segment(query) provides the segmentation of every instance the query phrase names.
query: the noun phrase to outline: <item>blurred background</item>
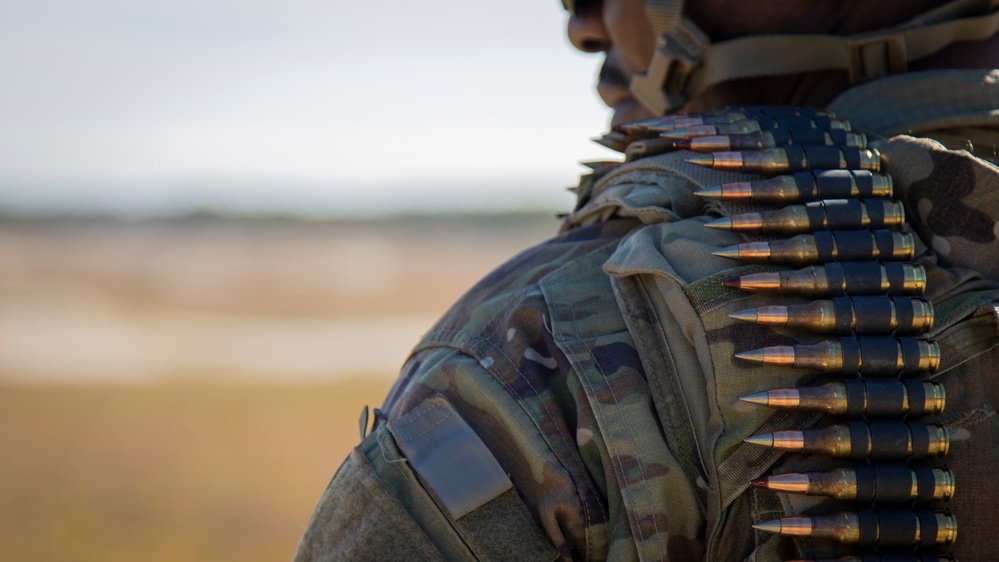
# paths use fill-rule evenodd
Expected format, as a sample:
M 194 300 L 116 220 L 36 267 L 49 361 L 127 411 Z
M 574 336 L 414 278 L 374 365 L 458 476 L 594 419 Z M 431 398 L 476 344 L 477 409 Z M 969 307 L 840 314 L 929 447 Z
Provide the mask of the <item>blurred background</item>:
M 614 156 L 588 140 L 605 129 L 609 115 L 592 92 L 598 60 L 573 52 L 564 37 L 565 16 L 558 1 L 513 0 L 500 4 L 440 0 L 422 3 L 297 0 L 181 0 L 147 3 L 120 0 L 0 2 L 0 560 L 282 560 L 290 557 L 317 499 L 358 435 L 357 418 L 365 403 L 377 407 L 411 346 L 449 304 L 492 267 L 557 230 L 553 214 L 570 209 L 580 161 Z

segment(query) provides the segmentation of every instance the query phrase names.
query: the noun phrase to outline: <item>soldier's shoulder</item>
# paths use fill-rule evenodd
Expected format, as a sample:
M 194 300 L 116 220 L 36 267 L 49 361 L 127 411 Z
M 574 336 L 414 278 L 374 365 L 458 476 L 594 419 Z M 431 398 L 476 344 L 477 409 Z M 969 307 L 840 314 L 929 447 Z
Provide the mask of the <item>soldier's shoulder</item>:
M 539 315 L 544 315 L 546 306 L 541 291 L 542 280 L 556 272 L 569 267 L 579 267 L 580 262 L 592 260 L 594 252 L 609 255 L 625 236 L 639 225 L 636 221 L 623 219 L 596 223 L 572 229 L 522 251 L 486 275 L 455 303 L 436 325 L 430 334 L 451 331 L 481 334 L 491 332 L 500 318 L 513 314 L 530 315 L 528 310 L 536 308 Z M 606 277 L 597 262 L 586 270 L 586 274 L 599 279 Z

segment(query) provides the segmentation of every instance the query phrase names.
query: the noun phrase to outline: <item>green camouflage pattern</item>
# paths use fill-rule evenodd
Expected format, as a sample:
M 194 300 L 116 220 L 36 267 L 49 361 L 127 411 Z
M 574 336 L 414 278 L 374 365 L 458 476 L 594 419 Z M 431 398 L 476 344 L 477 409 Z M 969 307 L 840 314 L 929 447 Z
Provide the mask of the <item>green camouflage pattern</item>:
M 755 176 L 719 172 L 683 162 L 684 153 L 669 153 L 618 165 L 599 166 L 579 183 L 577 208 L 564 219 L 560 235 L 516 256 L 479 282 L 440 320 L 415 349 L 382 407 L 389 420 L 401 417 L 431 396 L 443 395 L 487 444 L 537 523 L 564 560 L 770 560 L 842 554 L 842 548 L 755 532 L 750 525 L 788 514 L 828 512 L 845 505 L 834 500 L 788 495 L 749 487 L 749 480 L 764 474 L 828 469 L 843 464 L 815 455 L 787 455 L 742 443 L 750 435 L 817 424 L 820 415 L 773 411 L 739 401 L 737 397 L 767 389 L 817 383 L 822 377 L 813 372 L 737 362 L 732 354 L 765 346 L 819 341 L 814 334 L 755 326 L 729 319 L 728 313 L 769 304 L 805 301 L 724 289 L 721 280 L 773 266 L 746 266 L 710 253 L 745 240 L 741 235 L 702 227 L 711 218 L 694 189 Z M 931 245 L 919 244 L 919 262 L 928 268 L 928 292 L 937 313 L 932 335 L 942 348 L 942 368 L 931 377 L 946 383 L 949 404 L 942 419 L 954 436 L 948 463 L 957 478 L 957 496 L 948 506 L 957 516 L 961 530 L 954 552 L 963 561 L 991 558 L 999 491 L 990 480 L 999 467 L 999 430 L 994 405 L 999 403 L 999 335 L 994 304 L 999 298 L 999 285 L 976 272 L 975 253 L 990 250 L 981 225 L 963 228 L 963 207 L 941 204 L 956 201 L 996 220 L 999 210 L 982 204 L 999 179 L 999 171 L 965 153 L 908 137 L 886 142 L 883 147 L 914 231 Z M 968 169 L 960 187 L 949 187 L 953 167 Z M 399 499 L 410 513 L 429 508 Z M 958 189 L 961 197 L 937 196 L 937 190 Z M 952 250 L 938 261 L 939 238 Z M 711 212 L 725 214 L 739 210 L 716 204 Z

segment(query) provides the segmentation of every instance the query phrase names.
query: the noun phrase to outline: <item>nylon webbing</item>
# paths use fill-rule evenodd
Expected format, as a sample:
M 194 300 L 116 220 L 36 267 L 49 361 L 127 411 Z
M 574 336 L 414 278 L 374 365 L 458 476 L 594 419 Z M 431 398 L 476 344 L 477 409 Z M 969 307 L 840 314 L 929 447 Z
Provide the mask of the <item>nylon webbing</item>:
M 646 0 L 645 6 L 647 15 L 650 21 L 656 35 L 663 35 L 673 30 L 678 24 L 682 14 L 684 1 L 682 0 Z
M 958 41 L 982 41 L 994 35 L 999 29 L 999 10 L 982 16 L 962 19 L 921 27 L 880 34 L 843 37 L 824 35 L 778 35 L 745 37 L 713 45 L 702 53 L 703 65 L 691 76 L 688 93 L 695 97 L 717 83 L 734 79 L 800 73 L 821 70 L 850 70 L 855 65 L 852 50 L 861 49 L 860 55 L 866 63 L 871 63 L 870 53 L 862 52 L 883 43 L 886 50 L 891 48 L 890 41 L 899 40 L 904 47 L 903 59 L 907 62 L 927 57 Z

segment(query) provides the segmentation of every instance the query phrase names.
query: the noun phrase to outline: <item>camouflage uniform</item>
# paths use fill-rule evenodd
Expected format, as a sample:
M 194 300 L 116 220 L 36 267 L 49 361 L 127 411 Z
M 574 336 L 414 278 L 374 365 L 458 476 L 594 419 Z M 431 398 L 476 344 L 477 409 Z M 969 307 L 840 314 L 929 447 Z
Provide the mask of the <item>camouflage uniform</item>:
M 750 524 L 782 515 L 835 507 L 835 501 L 749 488 L 749 480 L 769 472 L 812 470 L 837 465 L 817 456 L 787 455 L 742 443 L 749 435 L 816 424 L 820 415 L 773 411 L 739 402 L 738 397 L 770 388 L 808 384 L 817 380 L 815 373 L 732 362 L 733 352 L 778 344 L 817 341 L 812 334 L 737 324 L 729 313 L 766 304 L 769 298 L 723 288 L 720 280 L 762 269 L 711 255 L 712 251 L 745 241 L 739 234 L 703 228 L 705 221 L 740 209 L 722 204 L 707 210 L 693 189 L 751 177 L 688 165 L 678 152 L 599 169 L 581 181 L 577 209 L 565 219 L 560 236 L 521 253 L 474 286 L 431 330 L 410 356 L 371 433 L 348 459 L 322 497 L 295 559 L 404 559 L 771 560 L 823 554 L 825 546 L 754 532 Z M 988 383 L 999 374 L 995 303 L 999 298 L 999 227 L 999 171 L 992 164 L 927 140 L 897 135 L 880 146 L 914 230 L 936 253 L 923 249 L 918 261 L 928 268 L 928 292 L 938 314 L 932 335 L 942 348 L 942 367 L 932 376 L 948 383 L 948 408 L 944 419 L 955 438 L 949 460 L 959 486 L 952 508 L 962 526 L 955 552 L 964 561 L 991 557 L 998 491 L 988 477 L 999 469 L 999 431 L 993 406 L 999 402 L 999 385 Z M 948 71 L 901 75 L 846 91 L 830 108 L 859 128 L 889 136 L 904 134 L 936 137 L 953 149 L 973 148 L 978 156 L 994 157 L 999 71 Z M 456 516 L 453 497 L 469 495 L 450 486 L 440 464 L 404 461 L 416 435 L 403 427 L 428 412 L 438 413 L 418 436 L 429 435 L 446 420 L 461 425 L 464 437 L 438 446 L 447 457 L 500 466 L 514 488 L 499 486 Z M 478 437 L 486 446 L 466 454 L 454 443 L 473 441 Z M 471 469 L 451 466 L 456 476 Z

